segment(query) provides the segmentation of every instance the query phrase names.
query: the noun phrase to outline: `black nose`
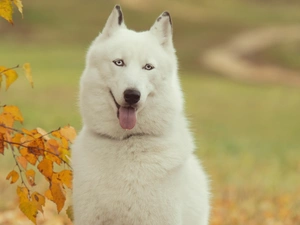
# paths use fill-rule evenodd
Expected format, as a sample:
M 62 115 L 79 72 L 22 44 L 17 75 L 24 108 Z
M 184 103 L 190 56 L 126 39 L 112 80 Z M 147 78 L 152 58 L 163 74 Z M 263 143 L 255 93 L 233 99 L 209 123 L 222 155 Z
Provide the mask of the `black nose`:
M 139 91 L 134 89 L 128 89 L 124 91 L 124 98 L 126 102 L 127 103 L 131 105 L 137 103 L 140 99 L 140 95 L 141 95 Z

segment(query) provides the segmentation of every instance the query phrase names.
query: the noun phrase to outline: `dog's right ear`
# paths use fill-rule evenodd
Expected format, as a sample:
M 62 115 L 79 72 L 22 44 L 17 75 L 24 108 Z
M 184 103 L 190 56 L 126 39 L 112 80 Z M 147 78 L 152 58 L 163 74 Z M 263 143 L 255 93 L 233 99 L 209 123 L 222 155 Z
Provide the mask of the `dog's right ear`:
M 124 22 L 124 17 L 120 6 L 118 5 L 116 5 L 110 15 L 106 23 L 100 36 L 104 37 L 108 37 L 112 35 L 117 29 L 122 28 L 126 28 L 126 26 Z

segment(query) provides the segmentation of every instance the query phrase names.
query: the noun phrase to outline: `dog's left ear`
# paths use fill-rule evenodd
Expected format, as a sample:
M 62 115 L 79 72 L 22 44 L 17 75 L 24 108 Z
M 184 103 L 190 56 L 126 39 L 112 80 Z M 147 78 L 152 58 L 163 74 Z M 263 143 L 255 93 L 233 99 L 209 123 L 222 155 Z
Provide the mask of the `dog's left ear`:
M 109 37 L 114 32 L 118 29 L 121 28 L 126 28 L 126 26 L 124 22 L 124 17 L 120 6 L 118 5 L 116 5 L 110 15 L 105 25 L 101 34 L 101 36 L 104 36 Z
M 165 11 L 159 16 L 153 25 L 150 29 L 150 32 L 154 34 L 159 40 L 161 44 L 165 47 L 173 47 L 172 36 L 172 20 L 170 15 L 169 12 Z

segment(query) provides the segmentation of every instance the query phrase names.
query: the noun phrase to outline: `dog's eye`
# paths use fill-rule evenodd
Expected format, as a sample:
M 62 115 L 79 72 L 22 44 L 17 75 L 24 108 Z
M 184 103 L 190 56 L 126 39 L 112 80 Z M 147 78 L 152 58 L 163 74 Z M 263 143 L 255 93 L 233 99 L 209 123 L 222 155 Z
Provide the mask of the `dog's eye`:
M 146 70 L 150 70 L 154 69 L 154 66 L 150 64 L 147 64 L 142 68 Z
M 113 61 L 114 64 L 118 66 L 125 66 L 125 65 L 124 61 L 120 59 L 117 59 Z

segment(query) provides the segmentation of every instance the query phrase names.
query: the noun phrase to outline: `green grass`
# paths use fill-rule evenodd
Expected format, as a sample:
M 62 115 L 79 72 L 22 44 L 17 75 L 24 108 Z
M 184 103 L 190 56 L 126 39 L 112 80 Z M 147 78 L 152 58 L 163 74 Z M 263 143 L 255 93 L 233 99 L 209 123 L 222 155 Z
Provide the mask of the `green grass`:
M 253 180 L 265 179 L 264 172 L 268 179 L 263 182 L 266 188 L 274 188 L 279 191 L 283 188 L 293 188 L 296 183 L 299 184 L 296 180 L 297 171 L 293 171 L 293 168 L 298 167 L 299 162 L 296 156 L 300 156 L 299 150 L 300 140 L 297 138 L 300 131 L 300 127 L 297 123 L 300 109 L 299 89 L 295 89 L 273 86 L 255 86 L 237 83 L 216 77 L 199 77 L 190 75 L 183 78 L 183 86 L 186 93 L 187 103 L 187 113 L 191 119 L 191 127 L 194 128 L 199 149 L 198 154 L 205 158 L 205 164 L 213 171 L 218 170 L 217 181 L 223 183 L 232 183 L 233 181 L 238 185 L 243 185 L 244 181 L 241 177 L 257 176 Z M 259 176 L 253 172 L 253 168 L 259 168 L 261 171 Z M 237 173 L 230 172 L 231 169 L 240 171 Z M 280 183 L 282 179 L 290 181 L 288 182 Z M 287 174 L 294 179 L 290 179 L 286 177 Z

